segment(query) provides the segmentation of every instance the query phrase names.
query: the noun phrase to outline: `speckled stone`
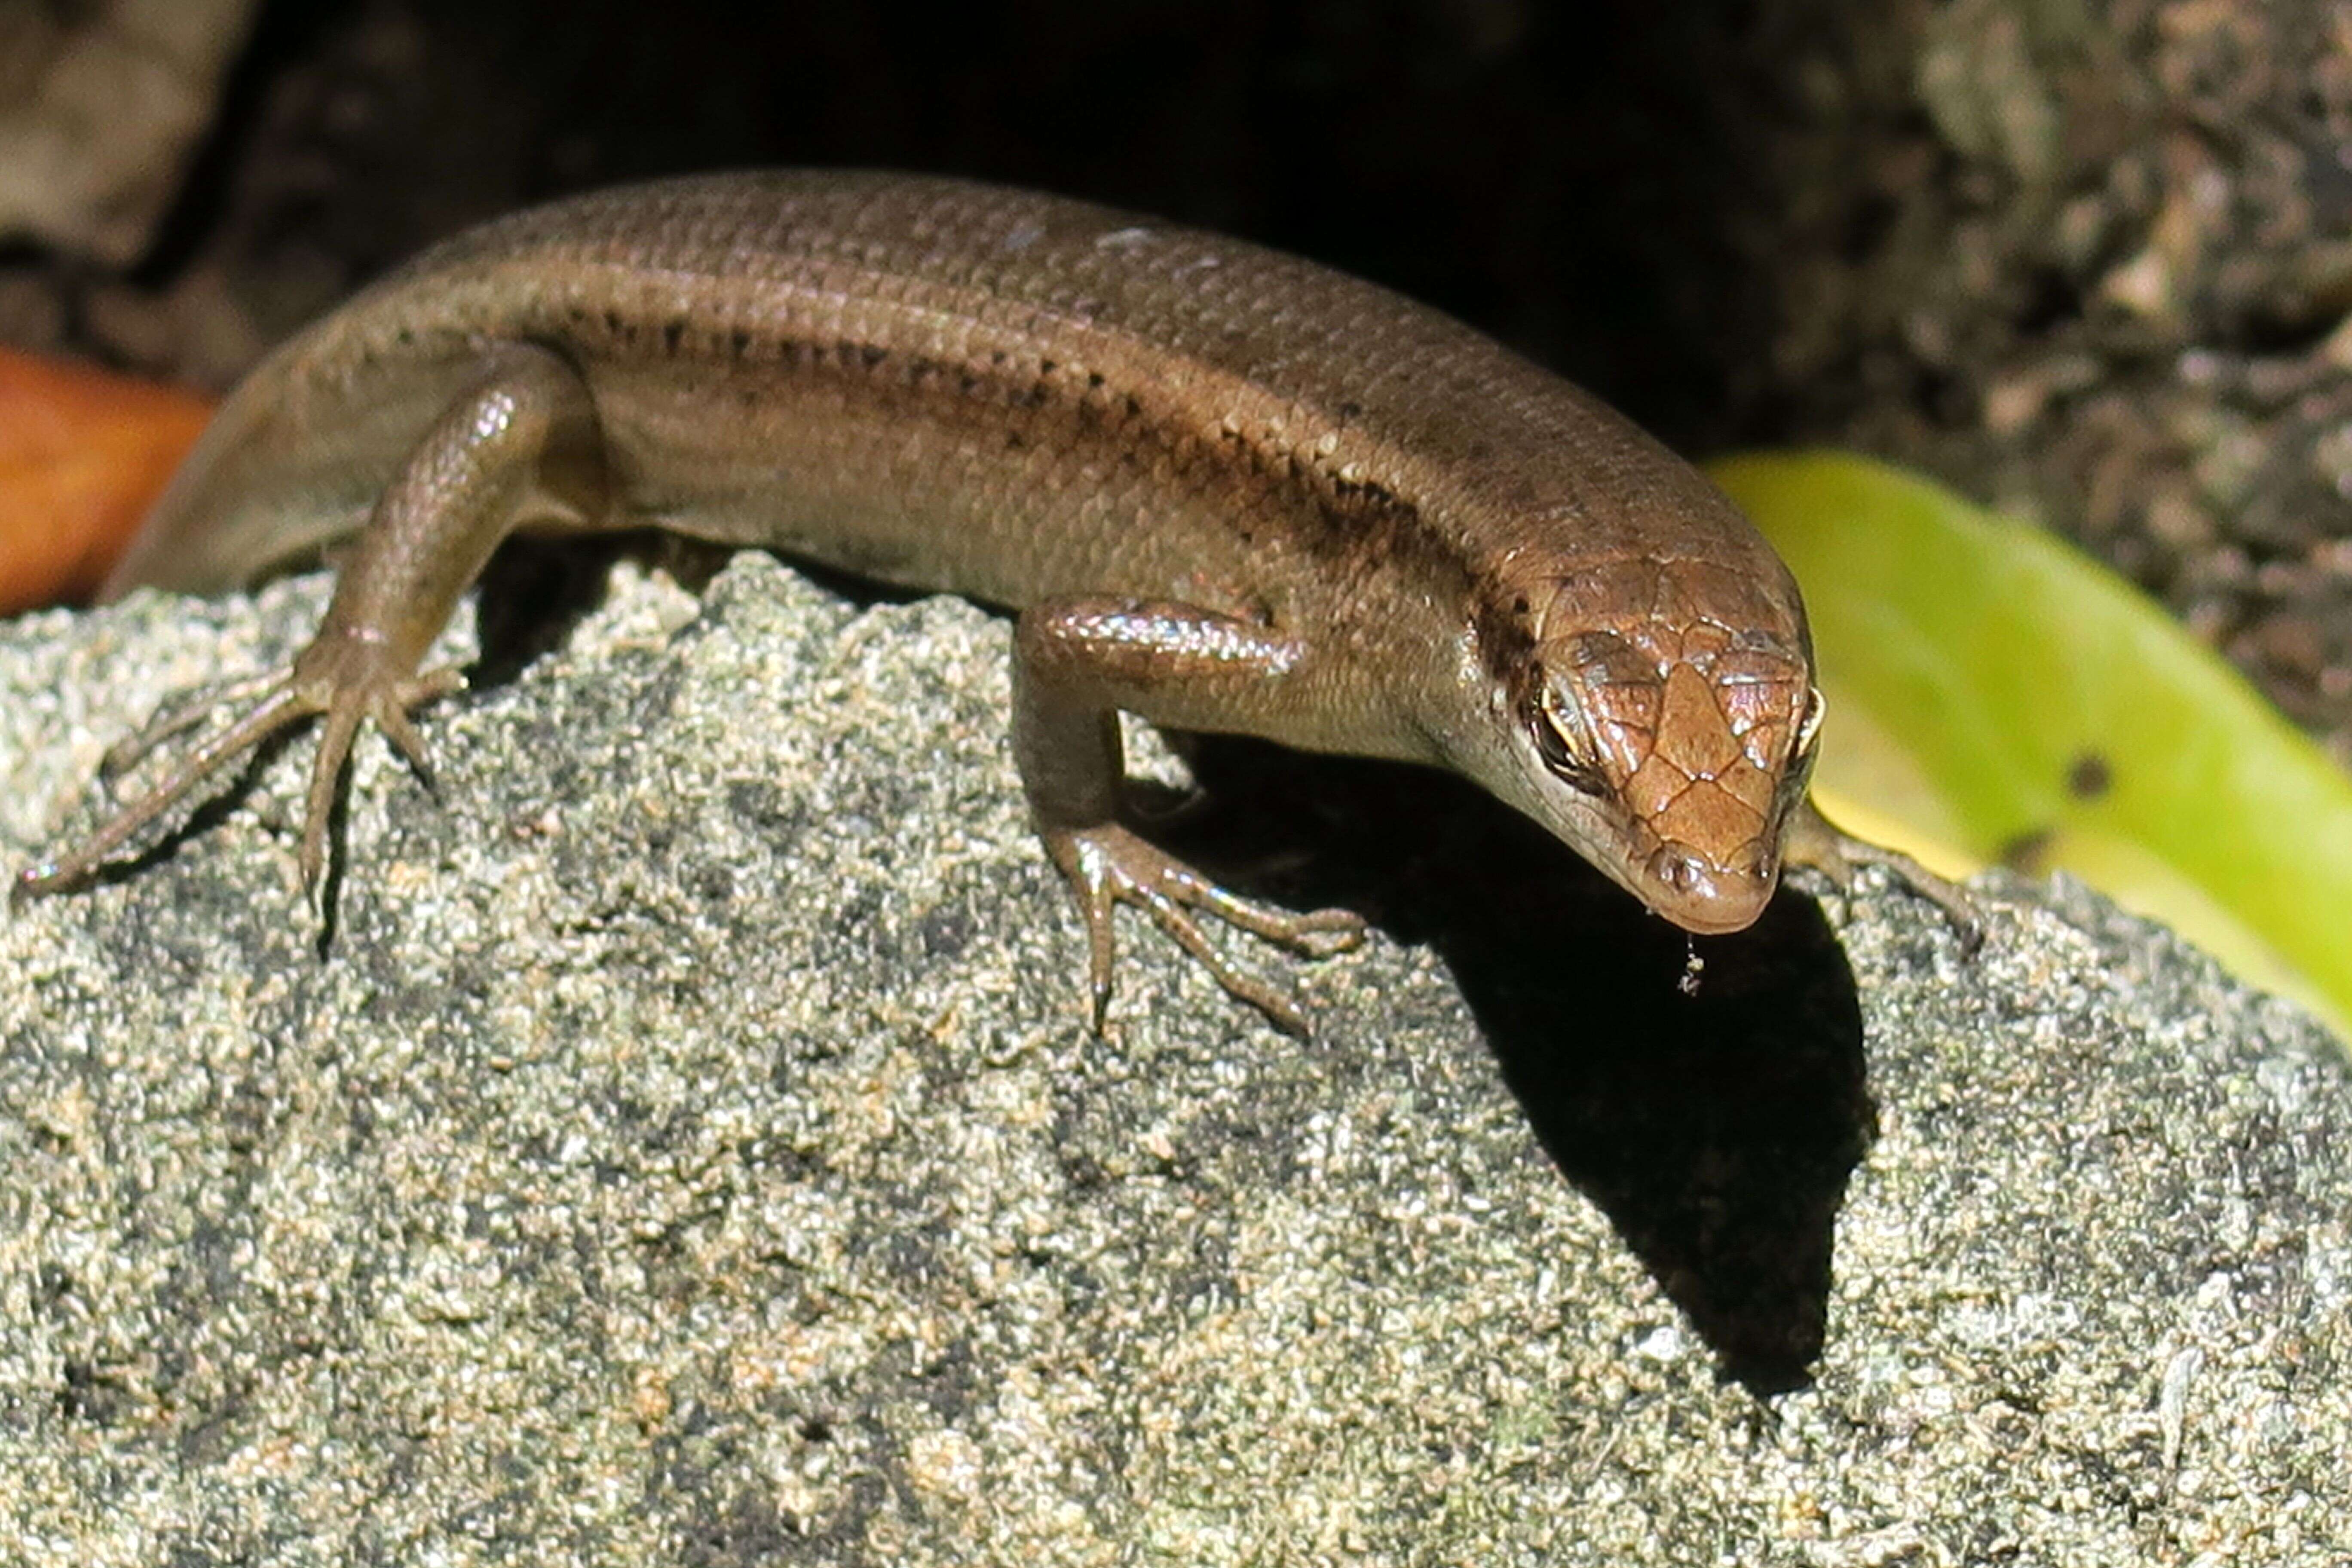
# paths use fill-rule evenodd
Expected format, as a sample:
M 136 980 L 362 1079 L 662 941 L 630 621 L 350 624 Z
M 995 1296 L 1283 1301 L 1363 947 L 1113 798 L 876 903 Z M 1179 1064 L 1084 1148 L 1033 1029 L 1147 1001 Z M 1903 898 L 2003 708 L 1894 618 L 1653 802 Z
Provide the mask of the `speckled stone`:
M 1076 919 L 1026 830 L 1004 736 L 1006 626 L 953 600 L 855 607 L 761 557 L 739 558 L 698 599 L 635 570 L 551 652 L 426 715 L 439 802 L 373 738 L 359 747 L 323 943 L 293 873 L 305 742 L 285 748 L 131 873 L 0 924 L 0 1563 L 2343 1563 L 2352 1552 L 2352 1071 L 2316 1026 L 2078 889 L 2000 885 L 1973 958 L 1927 907 L 1874 878 L 1850 900 L 1785 897 L 1757 937 L 1705 943 L 1698 996 L 1677 992 L 1684 944 L 1468 792 L 1409 771 L 1204 751 L 1195 767 L 1240 814 L 1250 875 L 1369 910 L 1384 934 L 1321 965 L 1264 956 L 1315 1012 L 1313 1041 L 1280 1037 L 1131 923 L 1109 1038 L 1084 1027 Z M 281 655 L 324 601 L 318 578 L 239 600 L 40 616 L 0 627 L 0 850 L 19 860 L 90 817 L 96 759 L 167 690 Z

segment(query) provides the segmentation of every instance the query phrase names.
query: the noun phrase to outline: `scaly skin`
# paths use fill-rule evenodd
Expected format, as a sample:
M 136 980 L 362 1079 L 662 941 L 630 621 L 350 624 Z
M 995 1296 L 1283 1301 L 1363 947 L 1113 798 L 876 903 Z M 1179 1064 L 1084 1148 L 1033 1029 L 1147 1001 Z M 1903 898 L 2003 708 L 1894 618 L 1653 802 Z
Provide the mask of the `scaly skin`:
M 1363 281 L 1241 242 L 1048 196 L 899 174 L 761 174 L 680 180 L 580 197 L 493 222 L 431 250 L 278 350 L 232 395 L 108 587 L 236 585 L 369 521 L 318 643 L 395 653 L 305 657 L 235 743 L 312 710 L 332 714 L 319 775 L 330 781 L 361 715 L 373 714 L 421 759 L 404 709 L 446 684 L 415 663 L 504 532 L 658 526 L 1022 610 L 1016 746 L 1038 828 L 1088 916 L 1097 1011 L 1108 986 L 1110 904 L 1138 902 L 1241 994 L 1297 1027 L 1286 1000 L 1211 954 L 1187 912 L 1200 909 L 1312 952 L 1349 939 L 1350 916 L 1286 914 L 1234 898 L 1118 826 L 1115 708 L 1165 723 L 1453 767 L 1538 819 L 1658 913 L 1697 933 L 1747 926 L 1773 894 L 1792 822 L 1812 833 L 1803 795 L 1819 709 L 1801 598 L 1784 566 L 1727 500 L 1688 466 L 1587 395 L 1448 318 Z M 77 882 L 194 780 L 177 775 L 74 854 L 26 873 L 20 893 Z

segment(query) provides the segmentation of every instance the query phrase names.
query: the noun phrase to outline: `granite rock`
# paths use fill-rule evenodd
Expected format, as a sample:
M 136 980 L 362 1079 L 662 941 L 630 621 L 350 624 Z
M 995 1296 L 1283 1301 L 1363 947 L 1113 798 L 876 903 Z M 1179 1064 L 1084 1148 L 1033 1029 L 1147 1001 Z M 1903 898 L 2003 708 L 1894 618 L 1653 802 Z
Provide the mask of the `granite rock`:
M 491 631 L 474 689 L 427 712 L 437 797 L 373 737 L 359 747 L 321 921 L 293 871 L 306 742 L 276 749 L 100 887 L 19 910 L 0 934 L 0 1562 L 1588 1563 L 2342 1563 L 2352 1551 L 2352 1069 L 2315 1024 L 2074 886 L 1987 885 L 1988 938 L 1970 954 L 1933 909 L 1873 874 L 1846 897 L 1785 894 L 1756 933 L 1699 943 L 1696 995 L 1680 990 L 1687 947 L 1500 807 L 1433 775 L 1223 743 L 1185 758 L 1213 803 L 1169 830 L 1259 889 L 1364 910 L 1379 931 L 1365 949 L 1317 965 L 1254 953 L 1313 1010 L 1315 1038 L 1283 1037 L 1130 921 L 1108 1036 L 1086 1028 L 1077 922 L 1026 829 L 1004 734 L 1006 624 L 952 599 L 856 604 L 761 556 L 740 556 L 694 595 L 633 565 L 571 625 Z M 97 758 L 171 690 L 284 656 L 324 603 L 321 578 L 227 602 L 162 599 L 0 626 L 0 851 L 20 861 L 95 818 Z

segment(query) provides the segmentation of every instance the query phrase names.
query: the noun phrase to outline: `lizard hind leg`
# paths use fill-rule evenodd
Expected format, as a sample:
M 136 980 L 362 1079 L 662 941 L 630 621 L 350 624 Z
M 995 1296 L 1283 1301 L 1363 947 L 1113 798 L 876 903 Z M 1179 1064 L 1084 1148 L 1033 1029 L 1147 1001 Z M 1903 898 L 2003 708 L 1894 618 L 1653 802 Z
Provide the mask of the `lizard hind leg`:
M 244 714 L 205 741 L 149 791 L 115 813 L 96 833 L 60 856 L 36 863 L 19 873 L 11 891 L 12 906 L 83 885 L 142 829 L 173 807 L 197 784 L 281 730 L 317 710 L 302 699 L 290 671 L 268 683 Z M 173 732 L 191 726 L 186 713 L 176 713 L 161 725 Z M 135 744 L 142 751 L 154 742 L 144 735 Z
M 110 746 L 100 762 L 100 777 L 108 783 L 126 775 L 162 745 L 192 730 L 199 729 L 222 712 L 247 705 L 268 695 L 288 679 L 286 671 L 275 670 L 241 677 L 200 688 L 183 698 L 170 700 L 140 731 Z
M 252 706 L 199 745 L 152 791 L 121 811 L 79 847 L 19 874 L 11 902 L 64 890 L 88 880 L 124 844 L 208 776 L 290 723 L 319 713 L 328 716 L 309 787 L 301 853 L 305 884 L 315 889 L 324 868 L 327 829 L 337 784 L 362 722 L 372 718 L 430 784 L 423 745 L 407 717 L 410 709 L 462 684 L 453 669 L 417 673 L 417 666 L 496 544 L 522 519 L 577 528 L 598 526 L 609 514 L 610 489 L 592 400 L 577 372 L 553 352 L 523 342 L 486 348 L 478 368 L 414 447 L 378 501 L 338 583 L 320 631 L 281 676 L 233 689 Z M 215 701 L 159 720 L 132 751 L 194 726 L 192 720 L 222 705 Z
M 424 742 L 409 719 L 410 709 L 462 688 L 464 679 L 454 668 L 439 668 L 418 676 L 411 673 L 378 642 L 323 634 L 298 657 L 290 680 L 305 700 L 307 711 L 324 712 L 325 720 L 310 768 L 299 864 L 306 890 L 316 893 L 324 868 L 327 836 L 339 781 L 362 723 L 372 719 L 431 792 L 435 778 Z
M 463 683 L 456 669 L 440 668 L 417 677 L 388 668 L 379 647 L 323 636 L 307 647 L 289 668 L 274 677 L 236 683 L 234 700 L 250 700 L 250 706 L 196 746 L 150 789 L 121 808 L 74 848 L 20 872 L 11 890 L 11 904 L 72 889 L 90 880 L 114 854 L 203 783 L 294 723 L 323 712 L 328 718 L 311 769 L 300 861 L 306 887 L 315 887 L 323 866 L 326 830 L 336 784 L 362 721 L 373 718 L 430 786 L 429 763 L 407 712 L 411 708 L 457 689 Z M 182 710 L 168 713 L 130 744 L 142 755 L 168 735 L 194 728 L 205 715 Z

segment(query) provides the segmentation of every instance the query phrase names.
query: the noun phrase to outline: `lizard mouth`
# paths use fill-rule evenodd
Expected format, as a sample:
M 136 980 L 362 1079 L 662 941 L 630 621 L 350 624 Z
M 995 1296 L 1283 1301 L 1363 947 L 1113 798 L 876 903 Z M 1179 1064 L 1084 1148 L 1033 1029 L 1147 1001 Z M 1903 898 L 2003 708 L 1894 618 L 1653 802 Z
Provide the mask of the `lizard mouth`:
M 1751 841 L 1726 862 L 1685 844 L 1667 841 L 1652 853 L 1644 867 L 1643 899 L 1654 911 L 1694 934 L 1722 934 L 1744 930 L 1758 919 L 1770 900 L 1778 882 L 1777 865 Z

